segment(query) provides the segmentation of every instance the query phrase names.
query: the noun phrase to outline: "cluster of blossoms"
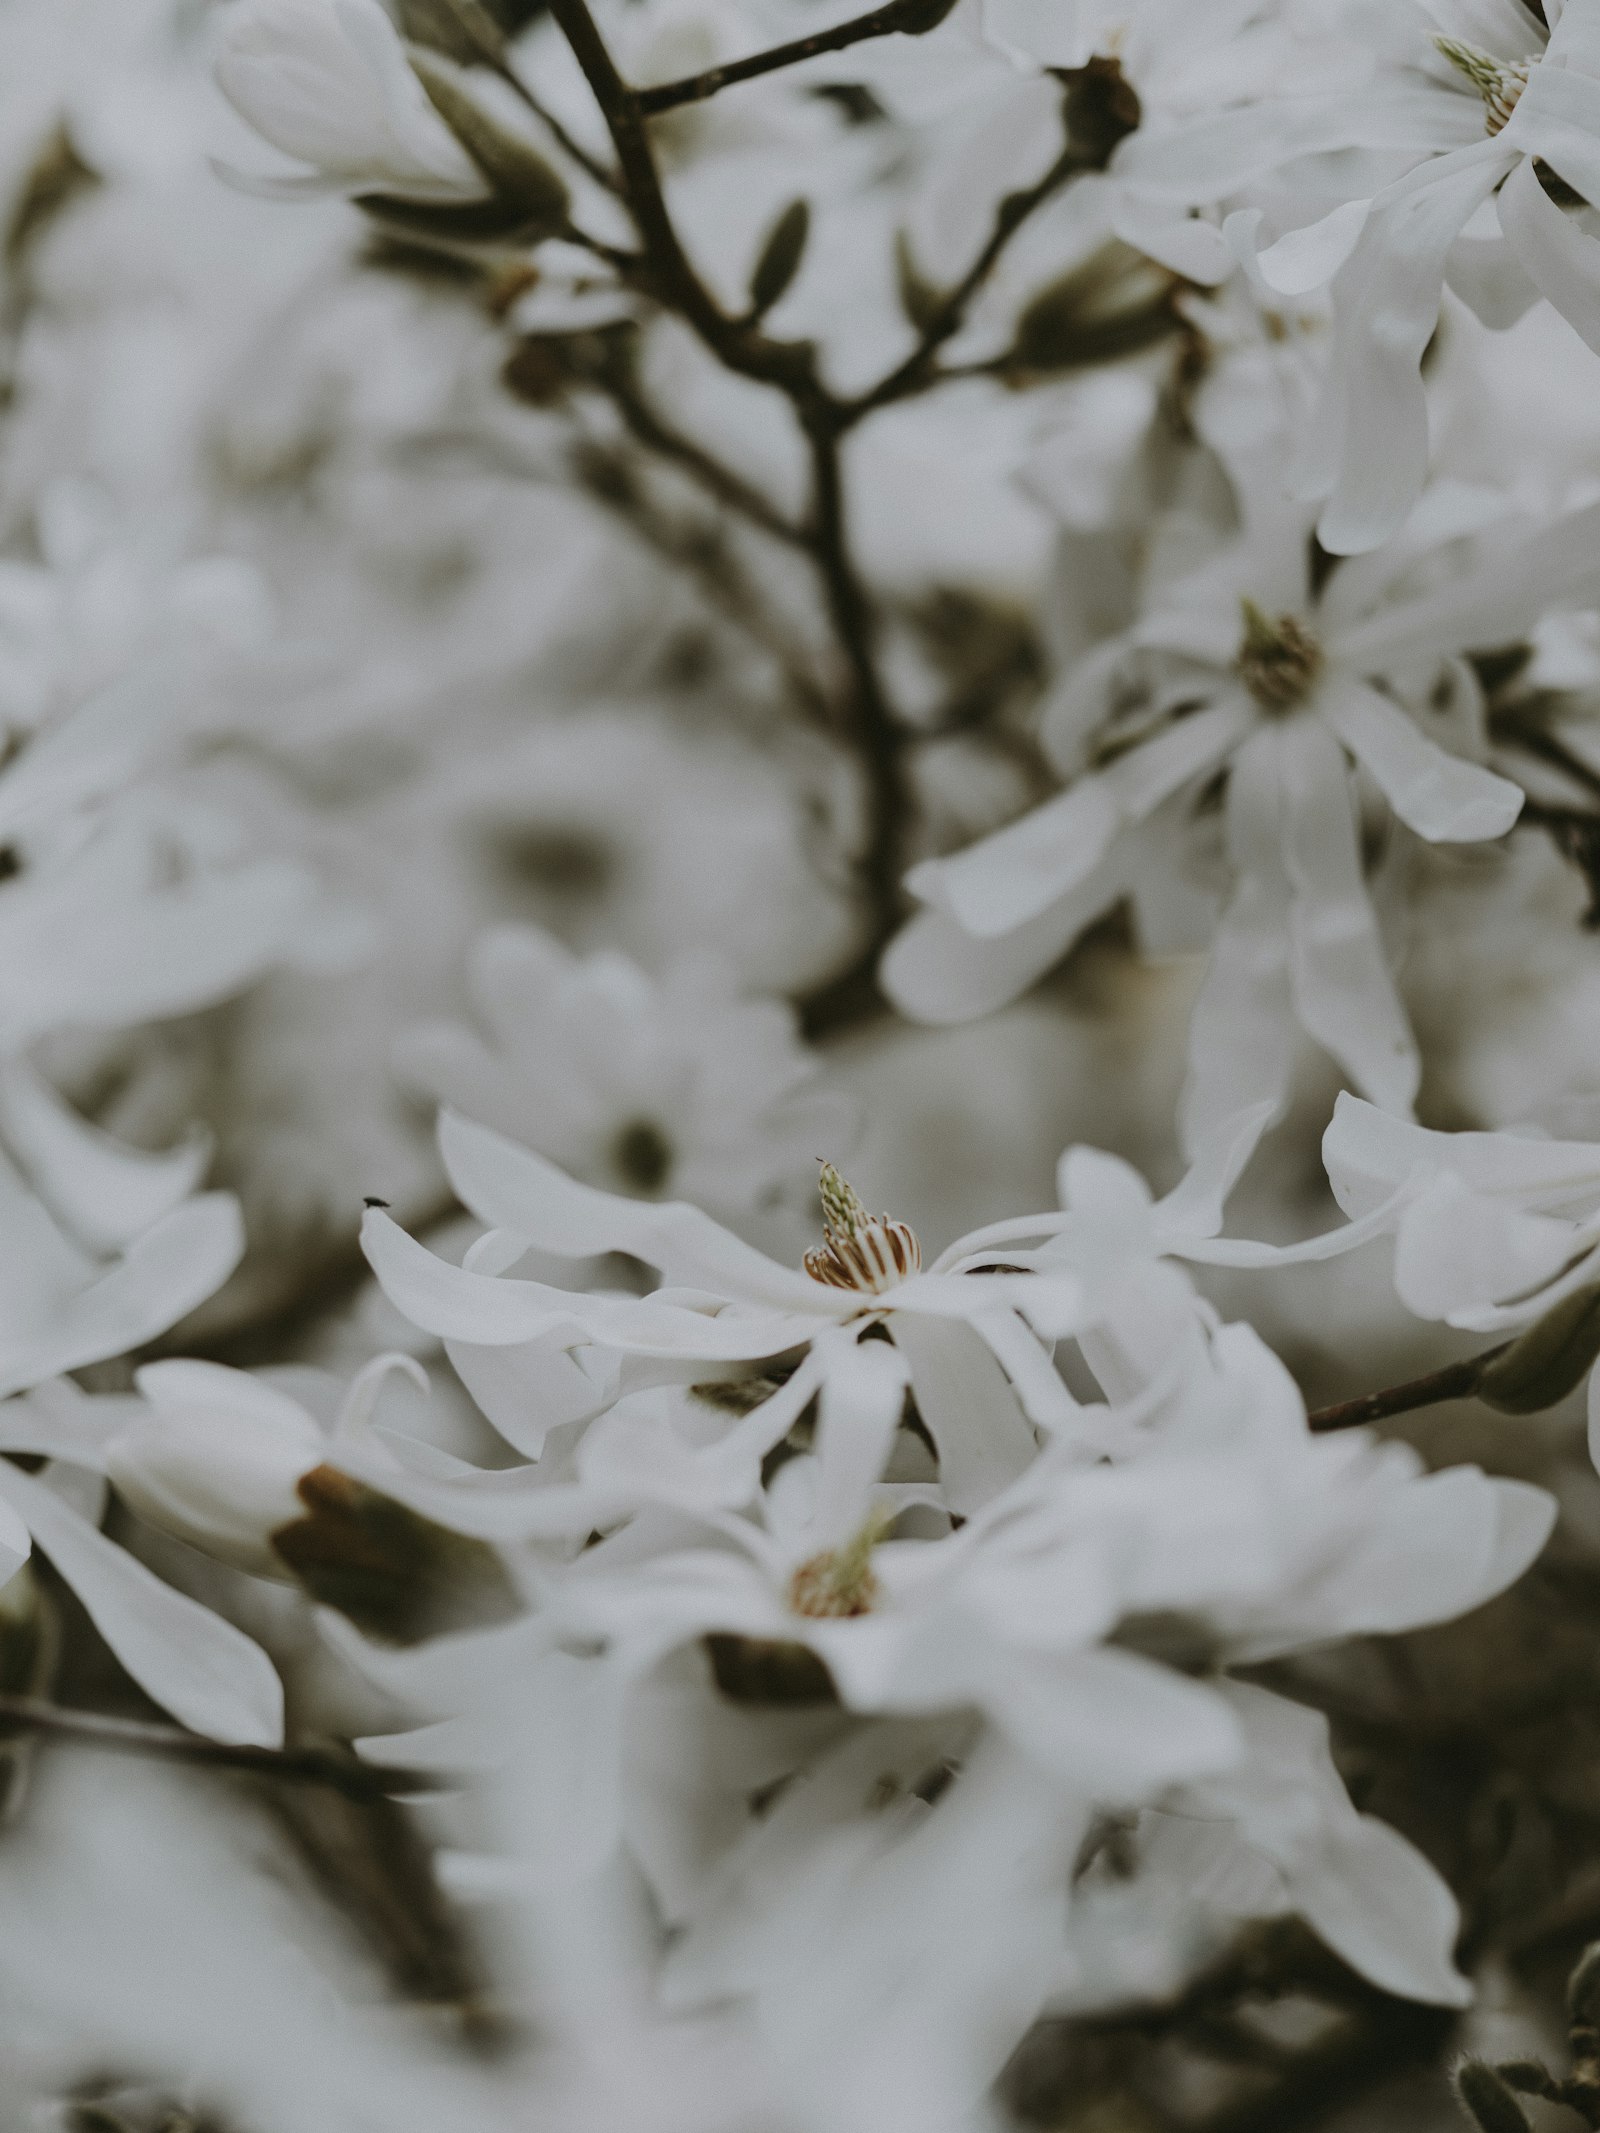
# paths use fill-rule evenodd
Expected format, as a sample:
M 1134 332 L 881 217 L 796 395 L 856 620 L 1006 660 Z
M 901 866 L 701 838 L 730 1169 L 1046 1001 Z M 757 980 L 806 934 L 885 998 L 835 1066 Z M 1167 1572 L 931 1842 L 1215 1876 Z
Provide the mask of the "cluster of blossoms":
M 1040 2123 L 1204 2133 L 1208 2050 L 1294 2089 L 1293 2042 L 1245 2018 L 1320 1995 L 1359 2064 L 1373 2018 L 1483 2045 L 1484 2000 L 1537 1989 L 1515 1966 L 1586 1925 L 1596 1745 L 1536 1731 L 1590 1695 L 1600 1411 L 1600 1110 L 1593 928 L 1600 883 L 1600 0 L 899 0 L 824 26 L 786 0 L 139 0 L 100 41 L 14 0 L 17 162 L 0 179 L 0 2034 L 30 2126 L 416 2133 L 980 2133 L 1025 2116 L 1028 2054 L 1060 2047 Z M 1577 2071 L 1469 2060 L 1459 2097 L 1484 2133 L 1522 2133 L 1525 2093 L 1593 2112 L 1593 1963 L 1573 1980 Z M 61 1733 L 191 1769 L 145 1799 L 30 1753 Z M 1465 1711 L 1437 1716 L 1425 1680 L 1453 1633 L 1482 1646 Z M 1457 1784 L 1405 1785 L 1416 1741 L 1472 1744 Z M 270 1839 L 203 1775 L 243 1770 L 278 1800 Z M 1465 1407 L 1408 1437 L 1378 1424 L 1468 1397 Z

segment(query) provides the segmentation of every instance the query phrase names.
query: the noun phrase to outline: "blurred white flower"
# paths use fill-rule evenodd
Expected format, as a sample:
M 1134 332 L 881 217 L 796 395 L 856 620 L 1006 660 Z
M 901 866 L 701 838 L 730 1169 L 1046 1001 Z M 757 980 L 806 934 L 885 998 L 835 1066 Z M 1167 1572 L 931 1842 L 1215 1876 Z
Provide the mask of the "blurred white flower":
M 1325 549 L 1342 554 L 1366 552 L 1395 532 L 1423 487 L 1428 457 L 1428 414 L 1418 366 L 1436 327 L 1446 281 L 1492 325 L 1509 325 L 1542 294 L 1592 346 L 1600 346 L 1600 313 L 1593 294 L 1599 256 L 1578 209 L 1600 188 L 1600 19 L 1592 0 L 1572 0 L 1549 16 L 1510 0 L 1414 0 L 1374 37 L 1357 13 L 1351 27 L 1371 37 L 1373 77 L 1220 112 L 1129 150 L 1123 167 L 1178 199 L 1215 198 L 1206 183 L 1215 164 L 1273 143 L 1279 155 L 1371 147 L 1398 151 L 1399 173 L 1379 190 L 1346 198 L 1320 221 L 1290 231 L 1260 257 L 1268 284 L 1291 296 L 1332 280 L 1336 332 L 1319 422 L 1298 458 L 1302 492 L 1328 498 L 1317 526 Z M 1243 251 L 1252 248 L 1262 211 L 1248 208 L 1229 232 Z
M 712 955 L 678 960 L 657 981 L 619 954 L 580 958 L 533 928 L 502 928 L 483 935 L 470 954 L 468 992 L 484 1037 L 461 1023 L 431 1023 L 402 1034 L 395 1051 L 401 1081 L 430 1099 L 535 1149 L 587 1184 L 650 1199 L 688 1198 L 737 1224 L 802 1179 L 809 1193 L 817 1148 L 839 1148 L 850 1126 L 848 1105 L 814 1085 L 818 1064 L 799 1044 L 793 1012 L 779 1002 L 752 998 L 739 987 L 726 963 Z
M 239 0 L 226 22 L 216 61 L 217 83 L 242 117 L 273 146 L 312 169 L 289 176 L 229 174 L 254 189 L 287 197 L 338 190 L 383 192 L 418 201 L 480 200 L 488 190 L 483 174 L 439 115 L 407 61 L 405 46 L 379 0 Z
M 1269 451 L 1233 452 L 1244 531 L 1197 569 L 1151 587 L 1140 619 L 1071 668 L 1045 710 L 1047 744 L 1072 781 L 1062 796 L 955 857 L 924 862 L 908 878 L 925 907 L 888 951 L 884 981 L 904 1010 L 940 1020 L 986 1009 L 1034 981 L 1100 913 L 1151 876 L 1153 847 L 1204 831 L 1205 804 L 1225 768 L 1224 828 L 1231 888 L 1191 1027 L 1190 1078 L 1181 1120 L 1190 1147 L 1247 1099 L 1284 1100 L 1297 1021 L 1377 1103 L 1405 1114 L 1416 1094 L 1421 1066 L 1392 978 L 1363 875 L 1352 758 L 1401 821 L 1431 843 L 1497 838 L 1522 806 L 1519 788 L 1485 768 L 1481 699 L 1462 654 L 1518 640 L 1546 611 L 1588 600 L 1600 551 L 1600 509 L 1592 507 L 1546 526 L 1507 520 L 1481 493 L 1441 486 L 1400 542 L 1314 578 L 1308 512 L 1280 500 Z

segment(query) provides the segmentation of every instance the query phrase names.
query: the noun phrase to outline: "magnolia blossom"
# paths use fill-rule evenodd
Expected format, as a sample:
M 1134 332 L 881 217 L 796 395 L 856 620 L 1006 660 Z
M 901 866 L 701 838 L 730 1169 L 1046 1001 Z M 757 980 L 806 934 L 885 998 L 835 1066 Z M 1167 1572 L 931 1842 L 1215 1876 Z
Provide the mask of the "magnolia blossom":
M 1600 14 L 1589 0 L 1538 10 L 1514 0 L 1413 0 L 1402 19 L 1353 25 L 1376 46 L 1377 79 L 1232 113 L 1214 113 L 1129 151 L 1128 167 L 1143 183 L 1184 199 L 1215 197 L 1205 182 L 1217 160 L 1234 163 L 1265 142 L 1307 150 L 1371 146 L 1401 149 L 1402 172 L 1368 196 L 1347 199 L 1313 227 L 1295 230 L 1262 256 L 1262 272 L 1275 288 L 1292 295 L 1332 278 L 1336 330 L 1320 418 L 1297 472 L 1307 493 L 1328 496 L 1317 527 L 1325 549 L 1342 554 L 1371 550 L 1396 530 L 1423 487 L 1428 453 L 1427 411 L 1418 365 L 1436 326 L 1446 279 L 1493 325 L 1507 325 L 1542 294 L 1593 347 L 1600 347 L 1600 307 L 1595 298 L 1598 253 L 1572 210 L 1593 199 L 1600 182 Z M 1258 211 L 1235 232 L 1241 247 L 1250 245 Z
M 1463 1468 L 1429 1476 L 1407 1446 L 1309 1434 L 1293 1382 L 1247 1328 L 1225 1328 L 1165 1399 L 1129 1416 L 1118 1450 L 1098 1459 L 1063 1439 L 955 1530 L 927 1485 L 879 1479 L 899 1418 L 905 1368 L 883 1343 L 863 1342 L 823 1387 L 813 1451 L 788 1458 L 744 1514 L 673 1512 L 598 1544 L 540 1578 L 545 1655 L 503 1638 L 425 1668 L 425 1701 L 437 1715 L 474 1713 L 473 1738 L 504 1764 L 528 1820 L 529 1864 L 546 1886 L 592 1875 L 619 1846 L 632 1849 L 682 1936 L 667 1975 L 678 2005 L 774 1990 L 784 1957 L 766 1929 L 822 1878 L 843 1830 L 874 1855 L 896 1826 L 874 1821 L 942 1764 L 951 1798 L 976 1807 L 994 1753 L 1030 1772 L 1040 1811 L 1065 1841 L 1046 1874 L 1061 1893 L 1038 1991 L 1075 1970 L 1070 1859 L 1089 1810 L 1154 1806 L 1272 1862 L 1279 1893 L 1357 1967 L 1392 1991 L 1460 2005 L 1467 1987 L 1450 1963 L 1456 1907 L 1435 1874 L 1394 1832 L 1357 1816 L 1333 1771 L 1320 1718 L 1227 1678 L 1227 1670 L 1333 1640 L 1448 1620 L 1506 1587 L 1544 1545 L 1554 1508 L 1542 1491 Z M 800 1801 L 781 1844 L 695 1744 L 713 1723 L 671 1655 L 708 1637 L 715 1680 L 756 1728 L 746 1789 L 788 1776 Z M 849 1947 L 850 1911 L 830 1901 L 818 1914 Z M 1014 2010 L 1009 2042 L 1038 2007 Z M 813 2047 L 832 2034 L 819 2010 Z
M 535 1154 L 447 1112 L 440 1124 L 440 1147 L 457 1194 L 490 1229 L 459 1269 L 434 1256 L 375 1208 L 366 1215 L 363 1247 L 388 1296 L 411 1321 L 448 1341 L 452 1358 L 492 1419 L 504 1406 L 534 1404 L 555 1367 L 570 1373 L 565 1351 L 595 1348 L 657 1378 L 709 1377 L 737 1366 L 799 1355 L 799 1366 L 757 1411 L 768 1448 L 781 1440 L 834 1366 L 866 1333 L 883 1326 L 908 1360 L 920 1412 L 939 1449 L 943 1487 L 953 1508 L 971 1510 L 1022 1470 L 1036 1450 L 1035 1429 L 1069 1428 L 1078 1410 L 1041 1343 L 1073 1329 L 1082 1292 L 1066 1272 L 955 1271 L 966 1252 L 961 1240 L 924 1272 L 919 1241 L 904 1224 L 870 1216 L 842 1180 L 824 1175 L 825 1243 L 800 1269 L 786 1268 L 745 1244 L 693 1206 L 624 1200 L 577 1183 Z M 529 1249 L 573 1258 L 623 1252 L 658 1268 L 669 1285 L 643 1297 L 565 1291 L 511 1272 Z M 553 1412 L 552 1419 L 573 1419 L 604 1404 L 591 1385 L 588 1406 Z
M 586 1183 L 647 1198 L 688 1198 L 735 1220 L 765 1206 L 821 1145 L 836 1145 L 846 1121 L 844 1104 L 815 1088 L 816 1064 L 798 1042 L 792 1013 L 780 1003 L 746 996 L 720 959 L 681 960 L 658 982 L 614 952 L 581 959 L 533 928 L 502 928 L 485 935 L 473 950 L 468 973 L 469 994 L 484 1035 L 462 1024 L 437 1022 L 407 1032 L 396 1049 L 400 1078 L 439 1103 L 532 1147 Z
M 435 110 L 407 59 L 405 46 L 379 0 L 241 0 L 226 25 L 216 63 L 217 84 L 241 116 L 272 145 L 311 169 L 300 174 L 244 177 L 250 189 L 287 197 L 332 191 L 381 192 L 419 201 L 481 200 L 488 190 L 482 173 Z
M 1476 687 L 1461 655 L 1521 638 L 1544 611 L 1591 597 L 1600 544 L 1600 510 L 1593 507 L 1546 527 L 1485 523 L 1483 497 L 1442 488 L 1401 543 L 1316 577 L 1307 514 L 1280 501 L 1271 469 L 1252 451 L 1237 460 L 1244 531 L 1208 562 L 1150 590 L 1139 620 L 1070 670 L 1045 711 L 1046 743 L 1072 781 L 1059 797 L 956 857 L 921 863 L 907 879 L 925 906 L 886 955 L 883 980 L 904 1010 L 942 1021 L 987 1008 L 1030 983 L 1099 915 L 1134 887 L 1158 829 L 1168 840 L 1201 831 L 1218 772 L 1227 771 L 1223 829 L 1231 884 L 1192 1024 L 1183 1129 L 1191 1145 L 1244 1100 L 1282 1101 L 1298 1022 L 1374 1102 L 1408 1113 L 1421 1070 L 1364 878 L 1353 761 L 1405 826 L 1430 842 L 1469 842 L 1503 835 L 1523 804 L 1519 788 L 1486 769 Z

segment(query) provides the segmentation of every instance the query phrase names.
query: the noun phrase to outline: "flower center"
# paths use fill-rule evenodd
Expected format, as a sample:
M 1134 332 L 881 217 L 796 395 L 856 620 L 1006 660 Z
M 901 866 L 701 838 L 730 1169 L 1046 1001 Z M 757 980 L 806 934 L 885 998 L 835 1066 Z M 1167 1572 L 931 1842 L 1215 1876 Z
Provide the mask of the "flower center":
M 1300 621 L 1290 613 L 1271 618 L 1249 598 L 1241 600 L 1244 628 L 1235 662 L 1235 671 L 1258 704 L 1272 713 L 1287 711 L 1306 699 L 1324 662 L 1320 645 Z
M 1497 135 L 1508 122 L 1529 79 L 1534 61 L 1502 62 L 1490 54 L 1442 34 L 1434 39 L 1435 46 L 1449 62 L 1472 83 L 1482 98 L 1486 112 L 1486 132 L 1491 137 Z
M 920 1243 L 909 1226 L 885 1216 L 870 1217 L 859 1197 L 831 1163 L 823 1163 L 819 1189 L 824 1217 L 824 1246 L 806 1251 L 803 1266 L 811 1277 L 825 1284 L 870 1294 L 882 1294 L 921 1267 Z
M 811 1619 L 841 1619 L 861 1616 L 871 1611 L 881 1592 L 871 1566 L 872 1552 L 891 1522 L 881 1514 L 872 1514 L 852 1538 L 839 1548 L 821 1552 L 799 1565 L 790 1581 L 789 1603 L 794 1612 Z

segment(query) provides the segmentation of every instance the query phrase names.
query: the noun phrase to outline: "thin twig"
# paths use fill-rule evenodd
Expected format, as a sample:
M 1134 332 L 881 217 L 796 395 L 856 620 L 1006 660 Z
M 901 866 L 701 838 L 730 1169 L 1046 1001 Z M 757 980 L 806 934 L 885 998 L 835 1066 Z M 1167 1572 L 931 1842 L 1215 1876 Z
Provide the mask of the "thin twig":
M 370 1799 L 455 1789 L 463 1780 L 451 1773 L 398 1765 L 368 1764 L 341 1750 L 313 1748 L 281 1749 L 219 1742 L 177 1729 L 56 1705 L 34 1698 L 0 1694 L 0 1736 L 20 1732 L 62 1740 L 91 1749 L 266 1777 L 278 1782 L 326 1786 L 352 1799 Z
M 725 88 L 864 41 L 898 33 L 916 34 L 933 27 L 950 11 L 951 0 L 888 0 L 885 4 L 834 26 L 696 74 L 635 91 L 640 111 L 652 116 L 714 96 Z
M 1309 1429 L 1319 1433 L 1364 1426 L 1397 1415 L 1455 1399 L 1471 1398 L 1477 1393 L 1484 1368 L 1511 1344 L 1503 1343 L 1491 1349 L 1391 1387 L 1311 1411 L 1308 1416 Z

